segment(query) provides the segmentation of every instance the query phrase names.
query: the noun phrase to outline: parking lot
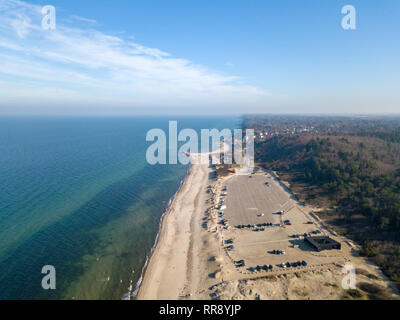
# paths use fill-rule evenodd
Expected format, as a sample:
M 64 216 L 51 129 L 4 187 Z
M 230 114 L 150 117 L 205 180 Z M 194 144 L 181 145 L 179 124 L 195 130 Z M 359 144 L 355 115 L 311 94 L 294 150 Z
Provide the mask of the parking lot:
M 322 253 L 318 252 L 304 241 L 304 236 L 325 235 L 304 206 L 298 203 L 294 197 L 275 179 L 271 175 L 263 173 L 250 176 L 233 176 L 226 181 L 226 195 L 224 192 L 224 218 L 227 222 L 228 227 L 223 231 L 223 237 L 230 245 L 224 244 L 225 249 L 232 262 L 244 260 L 245 265 L 235 269 L 243 273 L 248 274 L 254 271 L 249 271 L 252 267 L 273 265 L 273 270 L 259 271 L 266 272 L 287 271 L 288 269 L 280 267 L 281 263 L 306 262 L 306 266 L 302 264 L 296 267 L 302 269 L 334 263 L 338 263 L 343 260 L 338 250 L 326 251 Z M 276 254 L 275 250 L 282 250 L 284 254 Z M 284 214 L 276 214 L 282 210 Z
M 287 210 L 296 203 L 291 197 L 289 193 L 285 192 L 278 182 L 273 179 L 270 175 L 260 174 L 249 176 L 235 176 L 229 179 L 226 184 L 228 192 L 225 203 L 228 208 L 224 211 L 225 215 L 229 221 L 231 226 L 253 224 L 257 224 L 266 222 L 270 222 L 275 224 L 280 223 L 280 215 L 275 213 L 281 210 Z

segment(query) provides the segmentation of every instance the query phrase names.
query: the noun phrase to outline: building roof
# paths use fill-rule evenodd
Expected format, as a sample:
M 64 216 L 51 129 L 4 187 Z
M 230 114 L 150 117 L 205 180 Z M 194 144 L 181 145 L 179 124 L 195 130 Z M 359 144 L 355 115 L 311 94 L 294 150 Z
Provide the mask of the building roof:
M 335 240 L 332 239 L 326 236 L 318 236 L 314 237 L 309 237 L 305 238 L 311 245 L 315 247 L 318 251 L 322 250 L 331 249 L 339 249 L 341 248 L 341 244 Z

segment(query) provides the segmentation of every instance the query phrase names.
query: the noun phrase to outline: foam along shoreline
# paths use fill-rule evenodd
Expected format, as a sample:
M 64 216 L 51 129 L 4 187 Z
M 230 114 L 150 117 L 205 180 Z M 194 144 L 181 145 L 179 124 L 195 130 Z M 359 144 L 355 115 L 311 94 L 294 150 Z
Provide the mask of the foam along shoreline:
M 123 296 L 122 300 L 127 300 L 136 299 L 146 270 L 150 259 L 151 258 L 156 247 L 158 243 L 160 236 L 164 219 L 166 215 L 170 209 L 173 202 L 177 195 L 180 191 L 183 185 L 186 178 L 190 171 L 190 166 L 187 172 L 184 179 L 182 179 L 179 187 L 175 194 L 171 197 L 168 203 L 167 207 L 163 213 L 160 218 L 158 231 L 153 245 L 150 251 L 146 257 L 145 263 L 142 268 L 140 276 L 136 283 L 135 287 L 133 289 L 132 285 L 128 288 L 128 292 Z
M 208 182 L 210 170 L 209 165 L 203 164 L 192 164 L 179 190 L 173 199 L 169 208 L 162 219 L 161 228 L 157 242 L 146 267 L 139 288 L 137 295 L 137 299 L 178 299 L 182 294 L 182 290 L 187 286 L 187 282 L 191 251 L 190 249 L 192 237 L 197 238 L 196 231 L 193 227 L 192 221 L 195 216 L 201 215 L 202 207 L 199 202 L 202 193 Z

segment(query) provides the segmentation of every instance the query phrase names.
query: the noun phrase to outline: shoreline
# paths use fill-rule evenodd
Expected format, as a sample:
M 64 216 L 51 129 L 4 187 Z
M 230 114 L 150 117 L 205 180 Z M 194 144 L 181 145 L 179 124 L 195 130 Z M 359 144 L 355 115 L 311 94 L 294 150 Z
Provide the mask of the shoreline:
M 139 300 L 166 300 L 189 299 L 194 296 L 205 300 L 203 285 L 209 277 L 205 270 L 210 268 L 206 263 L 210 257 L 206 257 L 213 251 L 219 251 L 219 245 L 217 241 L 211 239 L 208 231 L 204 224 L 207 199 L 207 187 L 212 183 L 210 175 L 214 170 L 209 161 L 209 156 L 215 152 L 221 153 L 221 149 L 208 153 L 190 154 L 192 160 L 197 159 L 195 163 L 192 162 L 180 188 L 176 193 L 168 209 L 163 216 L 160 225 L 160 229 L 156 244 L 146 264 L 137 289 L 135 298 Z
M 139 293 L 144 278 L 146 274 L 147 268 L 160 241 L 164 223 L 177 197 L 181 191 L 185 184 L 189 175 L 191 174 L 192 164 L 191 164 L 188 169 L 184 177 L 181 181 L 179 187 L 172 197 L 171 197 L 167 206 L 160 218 L 158 231 L 152 247 L 149 252 L 146 256 L 145 262 L 141 270 L 140 276 L 136 283 L 134 288 L 129 290 L 127 294 L 128 300 L 134 300 L 138 298 Z
M 149 257 L 139 284 L 137 290 L 136 299 L 140 300 L 161 299 L 177 299 L 181 296 L 181 292 L 187 284 L 188 272 L 190 271 L 188 267 L 192 252 L 189 248 L 191 246 L 192 224 L 192 220 L 198 211 L 201 211 L 200 206 L 197 206 L 197 199 L 203 189 L 205 181 L 208 181 L 208 165 L 191 164 L 187 174 L 165 214 L 164 214 L 160 223 L 161 227 L 154 249 Z M 171 280 L 174 284 L 171 286 Z

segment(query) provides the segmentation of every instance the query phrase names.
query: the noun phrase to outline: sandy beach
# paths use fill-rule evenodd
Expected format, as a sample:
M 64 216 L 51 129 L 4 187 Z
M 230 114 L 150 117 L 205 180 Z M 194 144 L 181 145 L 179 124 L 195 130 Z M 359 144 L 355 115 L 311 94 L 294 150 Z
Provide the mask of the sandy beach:
M 197 165 L 192 165 L 184 181 L 180 190 L 174 198 L 168 211 L 164 217 L 158 242 L 147 267 L 137 297 L 139 299 L 176 299 L 190 295 L 190 291 L 192 287 L 198 280 L 197 276 L 192 277 L 191 269 L 193 265 L 198 265 L 198 257 L 194 256 L 194 247 L 198 246 L 195 240 L 200 238 L 201 225 L 198 223 L 201 218 L 204 199 L 204 191 L 207 185 L 211 171 L 208 165 L 199 164 Z

